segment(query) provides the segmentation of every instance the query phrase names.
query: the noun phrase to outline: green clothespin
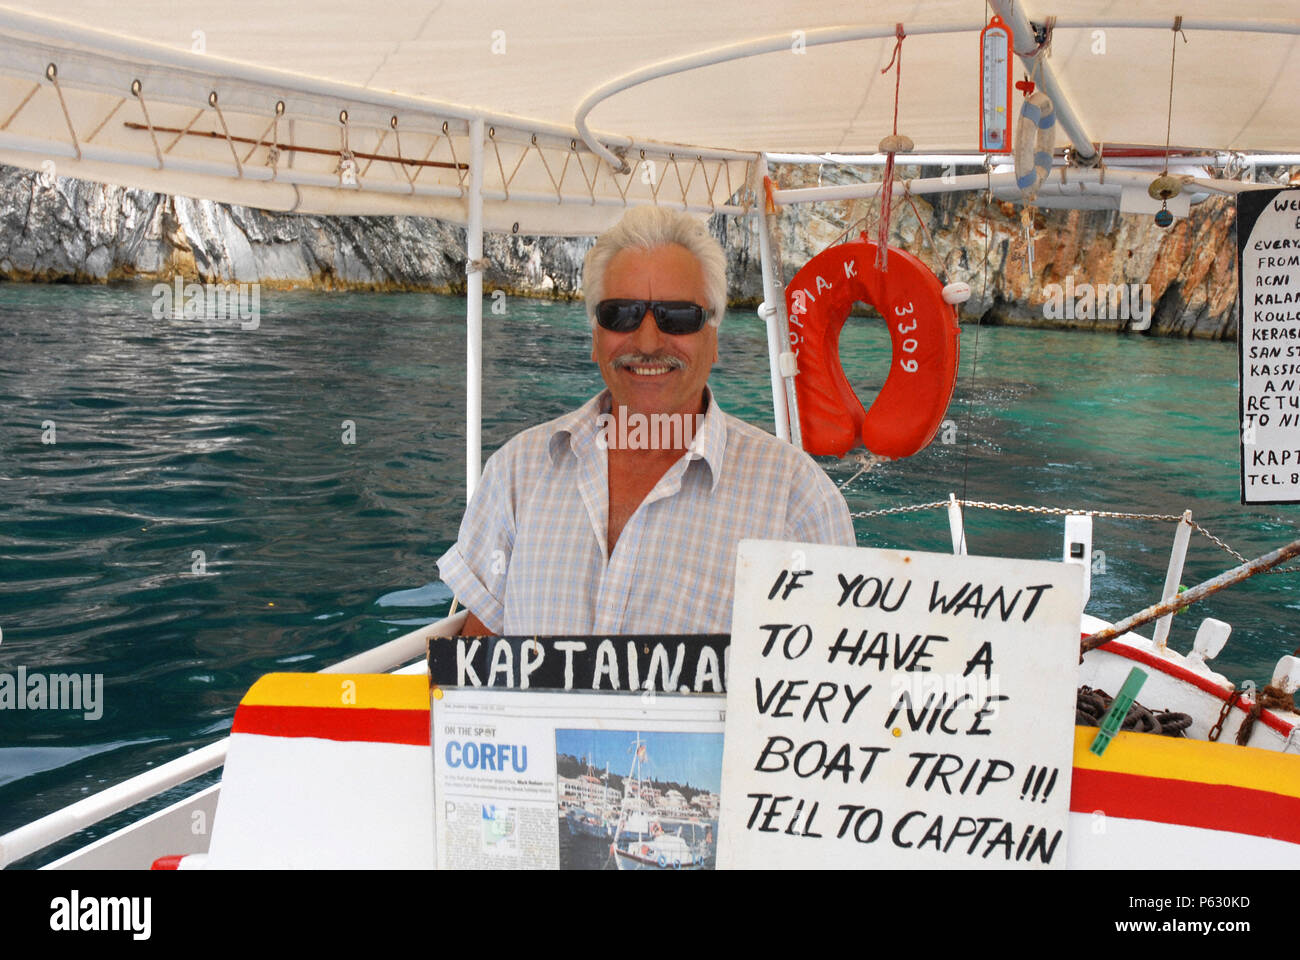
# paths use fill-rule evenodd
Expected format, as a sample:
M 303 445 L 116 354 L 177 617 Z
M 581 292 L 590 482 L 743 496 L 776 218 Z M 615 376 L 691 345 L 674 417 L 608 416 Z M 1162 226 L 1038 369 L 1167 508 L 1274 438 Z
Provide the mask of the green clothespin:
M 1099 756 L 1103 755 L 1112 739 L 1120 730 L 1131 706 L 1147 677 L 1147 673 L 1134 666 L 1130 671 L 1121 689 L 1101 722 L 1100 729 L 1090 747 L 1090 751 Z

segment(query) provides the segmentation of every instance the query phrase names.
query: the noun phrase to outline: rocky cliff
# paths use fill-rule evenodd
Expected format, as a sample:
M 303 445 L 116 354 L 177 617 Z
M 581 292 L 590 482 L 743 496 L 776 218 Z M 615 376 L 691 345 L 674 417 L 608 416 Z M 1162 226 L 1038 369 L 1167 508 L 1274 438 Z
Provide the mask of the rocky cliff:
M 0 165 L 0 280 L 67 282 L 169 279 L 177 275 L 202 282 L 256 281 L 274 287 L 458 292 L 464 289 L 464 230 L 435 220 L 386 217 L 332 218 L 280 214 L 39 174 Z M 974 295 L 963 309 L 964 317 L 988 323 L 1126 329 L 1130 319 L 1098 316 L 1098 310 L 1052 308 L 1050 285 L 1150 284 L 1151 333 L 1224 339 L 1235 338 L 1234 208 L 1231 199 L 1209 199 L 1168 230 L 1157 228 L 1150 217 L 1099 211 L 1036 210 L 1032 220 L 1033 268 L 1029 270 L 1027 237 L 1019 206 L 986 202 L 982 193 L 896 199 L 892 243 L 918 255 L 946 282 L 967 281 Z M 484 239 L 490 266 L 484 288 L 531 296 L 570 298 L 579 294 L 581 265 L 590 240 L 491 235 Z M 878 205 L 863 200 L 784 209 L 778 223 L 786 279 L 826 244 L 874 225 Z M 717 220 L 711 225 L 729 253 L 733 299 L 755 304 L 761 293 L 758 245 L 751 220 Z M 871 172 L 813 167 L 781 167 L 774 175 L 785 186 L 868 178 Z

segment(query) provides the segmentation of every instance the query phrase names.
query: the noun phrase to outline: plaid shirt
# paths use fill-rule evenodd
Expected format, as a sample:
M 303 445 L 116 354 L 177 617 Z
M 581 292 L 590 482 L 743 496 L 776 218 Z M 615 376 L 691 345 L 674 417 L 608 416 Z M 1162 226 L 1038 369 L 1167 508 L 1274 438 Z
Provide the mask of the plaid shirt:
M 576 411 L 518 434 L 489 459 L 460 527 L 458 541 L 438 561 L 441 577 L 489 630 L 498 635 L 576 635 L 729 633 L 738 542 L 745 538 L 856 546 L 848 505 L 828 477 L 805 452 L 721 411 L 709 392 L 707 413 L 687 452 L 662 477 L 625 525 L 608 560 L 608 468 L 597 417 L 611 408 L 607 390 Z

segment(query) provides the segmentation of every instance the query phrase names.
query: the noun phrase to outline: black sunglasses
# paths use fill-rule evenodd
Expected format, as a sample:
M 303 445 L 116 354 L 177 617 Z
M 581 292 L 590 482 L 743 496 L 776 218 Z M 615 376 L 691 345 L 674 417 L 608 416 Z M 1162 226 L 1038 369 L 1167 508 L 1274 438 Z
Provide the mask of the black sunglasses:
M 693 302 L 622 299 L 606 299 L 597 304 L 595 313 L 597 321 L 603 328 L 616 332 L 624 333 L 636 330 L 640 325 L 648 309 L 652 312 L 659 330 L 669 335 L 684 335 L 700 331 L 713 312 Z

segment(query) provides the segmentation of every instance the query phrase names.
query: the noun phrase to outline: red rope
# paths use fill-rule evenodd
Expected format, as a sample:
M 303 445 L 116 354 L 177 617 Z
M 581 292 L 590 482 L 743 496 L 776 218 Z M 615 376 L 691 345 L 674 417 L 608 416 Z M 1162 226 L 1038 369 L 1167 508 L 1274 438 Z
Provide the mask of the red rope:
M 877 245 L 876 268 L 882 272 L 887 272 L 887 251 L 890 223 L 892 212 L 892 200 L 895 160 L 895 152 L 890 150 L 887 154 L 881 193 L 881 213 L 877 236 Z M 890 61 L 880 74 L 887 74 L 892 67 L 896 73 L 892 134 L 897 136 L 898 126 L 899 95 L 901 80 L 901 48 L 906 35 L 902 23 L 896 23 L 896 42 Z

